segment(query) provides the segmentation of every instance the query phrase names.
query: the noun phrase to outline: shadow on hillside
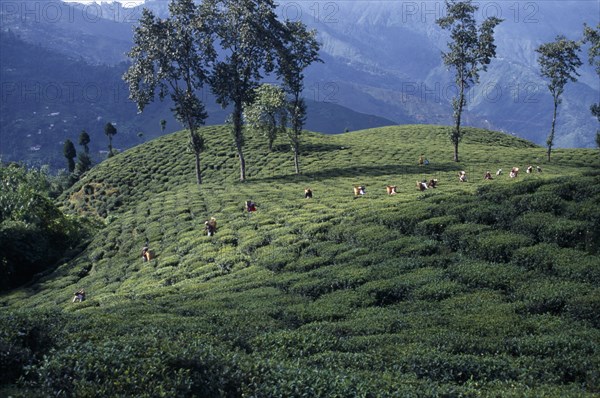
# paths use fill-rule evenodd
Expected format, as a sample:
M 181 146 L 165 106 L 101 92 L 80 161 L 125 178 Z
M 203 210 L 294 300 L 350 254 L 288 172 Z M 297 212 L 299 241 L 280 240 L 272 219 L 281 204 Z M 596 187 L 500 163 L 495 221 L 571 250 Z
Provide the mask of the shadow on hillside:
M 253 181 L 267 182 L 271 181 L 275 182 L 284 180 L 307 181 L 336 177 L 349 177 L 364 178 L 381 176 L 386 175 L 412 175 L 418 178 L 426 176 L 435 178 L 436 175 L 441 174 L 458 172 L 463 166 L 453 163 L 442 163 L 428 166 L 408 165 L 374 165 L 372 166 L 360 165 L 349 167 L 341 167 L 327 168 L 314 172 L 303 173 L 299 176 L 291 173 L 290 174 L 260 177 L 252 177 Z M 471 174 L 479 173 L 479 170 L 473 170 Z M 470 170 L 466 170 L 468 175 Z

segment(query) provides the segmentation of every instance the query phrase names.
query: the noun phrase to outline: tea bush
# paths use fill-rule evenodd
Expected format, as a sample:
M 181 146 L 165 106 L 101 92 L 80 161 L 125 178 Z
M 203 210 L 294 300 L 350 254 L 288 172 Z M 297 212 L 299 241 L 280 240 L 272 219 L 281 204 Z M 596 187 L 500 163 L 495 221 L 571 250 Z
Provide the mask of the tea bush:
M 532 314 L 541 314 L 548 313 L 556 315 L 561 314 L 567 305 L 577 296 L 585 296 L 594 290 L 590 285 L 574 282 L 563 281 L 541 280 L 543 281 L 533 282 L 523 286 L 515 292 L 517 298 L 522 301 L 526 311 Z
M 59 311 L 36 311 L 26 312 L 22 311 L 0 315 L 0 385 L 13 384 L 21 377 L 25 376 L 25 369 L 37 363 L 55 347 L 59 345 L 64 336 L 62 329 L 64 318 Z
M 497 264 L 475 260 L 463 260 L 458 264 L 448 268 L 449 273 L 451 277 L 472 288 L 483 288 L 510 292 L 522 284 L 529 276 L 518 267 L 510 264 Z
M 553 259 L 554 268 L 559 276 L 583 282 L 594 283 L 598 284 L 600 281 L 600 267 L 597 266 L 600 262 L 600 257 L 597 255 L 590 255 L 581 251 L 573 249 L 562 248 L 555 251 Z
M 447 227 L 441 237 L 444 244 L 450 248 L 451 250 L 465 252 L 473 240 L 483 233 L 492 230 L 490 226 L 478 224 L 466 223 L 464 224 L 454 224 Z
M 107 342 L 100 345 L 85 343 L 70 346 L 49 357 L 36 367 L 36 379 L 29 381 L 32 385 L 40 388 L 44 393 L 53 395 L 62 394 L 73 396 L 99 396 L 134 395 L 143 397 L 173 395 L 189 393 L 189 377 L 186 371 L 170 370 L 164 365 L 163 352 L 151 350 L 146 346 L 134 346 L 117 342 Z
M 575 319 L 581 321 L 589 322 L 593 327 L 598 328 L 600 325 L 600 316 L 597 310 L 600 303 L 600 293 L 597 289 L 588 293 L 574 298 L 570 300 L 565 309 L 567 313 Z
M 555 265 L 555 257 L 560 249 L 555 245 L 545 243 L 541 243 L 533 246 L 517 248 L 515 251 L 512 258 L 512 263 L 530 270 L 535 270 L 543 272 L 552 273 Z
M 514 251 L 518 248 L 531 245 L 533 243 L 531 239 L 524 235 L 501 231 L 489 231 L 481 234 L 466 243 L 466 248 L 465 253 L 471 256 L 487 261 L 504 263 L 510 261 Z
M 432 301 L 440 301 L 459 294 L 465 291 L 465 286 L 455 281 L 443 280 L 445 281 L 435 281 L 425 285 L 415 290 L 414 295 L 417 299 Z
M 440 239 L 444 231 L 450 226 L 459 222 L 458 218 L 455 216 L 440 216 L 438 217 L 433 217 L 426 220 L 422 221 L 416 225 L 415 230 L 415 234 L 423 235 L 429 238 L 436 239 Z
M 391 279 L 374 281 L 365 283 L 360 290 L 364 290 L 369 295 L 376 305 L 381 306 L 392 304 L 412 298 L 412 289 L 408 284 L 404 282 L 402 277 L 398 277 Z
M 564 219 L 560 219 L 545 226 L 542 235 L 542 240 L 548 242 L 554 242 L 562 247 L 575 247 L 584 249 L 586 246 L 586 237 L 589 226 L 588 222 Z
M 541 192 L 539 193 L 528 194 L 516 196 L 510 199 L 510 205 L 514 207 L 516 213 L 521 214 L 525 212 L 547 212 L 556 215 L 561 215 L 566 207 L 565 202 L 557 196 L 550 193 Z

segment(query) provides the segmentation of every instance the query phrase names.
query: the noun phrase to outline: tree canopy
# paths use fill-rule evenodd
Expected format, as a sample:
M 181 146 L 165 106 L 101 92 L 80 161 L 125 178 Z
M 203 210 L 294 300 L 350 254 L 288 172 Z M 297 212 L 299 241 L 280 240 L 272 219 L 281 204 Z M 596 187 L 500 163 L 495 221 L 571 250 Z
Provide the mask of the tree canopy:
M 104 130 L 104 132 L 106 136 L 107 136 L 109 140 L 108 151 L 108 156 L 110 157 L 114 155 L 113 149 L 112 142 L 113 137 L 117 134 L 117 130 L 115 126 L 111 123 L 109 122 L 105 125 Z
M 64 141 L 63 149 L 63 153 L 68 162 L 68 170 L 71 174 L 73 172 L 75 168 L 75 164 L 74 159 L 77 155 L 76 150 L 72 141 L 68 139 Z
M 91 140 L 89 134 L 84 130 L 82 130 L 79 136 L 79 145 L 83 146 L 84 150 L 86 154 L 89 154 L 89 144 Z
M 252 128 L 267 137 L 269 150 L 273 151 L 273 143 L 277 136 L 279 131 L 285 130 L 287 115 L 287 105 L 285 93 L 281 88 L 270 84 L 261 84 L 255 91 L 255 98 L 253 103 L 244 110 L 244 118 L 247 124 Z
M 189 145 L 195 155 L 196 183 L 201 184 L 200 154 L 203 148 L 203 139 L 199 134 L 198 127 L 203 124 L 208 115 L 197 93 L 208 79 L 207 70 L 208 65 L 215 57 L 211 33 L 203 15 L 192 0 L 175 0 L 169 4 L 170 17 L 165 19 L 157 18 L 149 9 L 144 9 L 139 24 L 134 31 L 134 45 L 129 53 L 133 63 L 123 77 L 130 87 L 130 97 L 137 105 L 140 112 L 157 96 L 162 100 L 169 95 L 174 105 L 171 110 L 177 120 L 189 130 Z M 161 120 L 161 130 L 166 126 L 166 121 Z
M 600 77 L 600 22 L 596 28 L 591 27 L 584 24 L 584 42 L 590 45 L 588 49 L 588 58 L 589 64 L 595 67 L 596 74 Z M 598 120 L 600 123 L 600 103 L 593 103 L 590 107 L 591 112 Z M 597 132 L 596 141 L 599 142 L 598 146 L 600 147 L 600 132 Z
M 315 39 L 316 33 L 298 22 L 280 23 L 275 12 L 275 3 L 271 0 L 206 0 L 197 6 L 192 0 L 175 0 L 169 4 L 170 17 L 161 20 L 145 8 L 134 32 L 134 45 L 129 53 L 132 63 L 124 77 L 130 88 L 130 98 L 135 101 L 140 112 L 157 96 L 162 100 L 169 95 L 174 105 L 172 110 L 176 119 L 190 130 L 189 144 L 196 155 L 197 181 L 201 183 L 199 156 L 205 142 L 196 129 L 203 123 L 207 116 L 204 106 L 197 94 L 204 84 L 208 83 L 219 104 L 224 108 L 232 104 L 231 131 L 240 164 L 240 181 L 246 180 L 246 166 L 243 148 L 245 140 L 243 126 L 244 109 L 255 101 L 256 90 L 264 77 L 276 71 L 277 78 L 281 79 L 283 89 L 291 97 L 287 111 L 291 116 L 293 136 L 291 135 L 296 167 L 298 173 L 299 136 L 305 118 L 306 108 L 300 96 L 303 88 L 303 70 L 318 58 L 318 44 Z M 280 121 L 282 126 L 285 118 L 281 116 Z M 165 124 L 162 120 L 160 128 L 164 129 Z

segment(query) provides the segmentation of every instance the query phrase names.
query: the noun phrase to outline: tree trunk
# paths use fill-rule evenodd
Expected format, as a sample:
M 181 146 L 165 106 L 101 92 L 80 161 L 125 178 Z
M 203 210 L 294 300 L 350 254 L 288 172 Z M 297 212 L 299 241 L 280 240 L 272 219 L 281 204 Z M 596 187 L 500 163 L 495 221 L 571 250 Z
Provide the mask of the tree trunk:
M 243 111 L 241 102 L 235 102 L 234 106 L 233 117 L 233 130 L 236 147 L 238 154 L 240 162 L 240 181 L 244 182 L 246 178 L 246 173 L 245 160 L 242 147 L 243 145 L 242 120 L 242 111 Z
M 298 176 L 300 174 L 299 157 L 299 142 L 296 142 L 293 149 L 294 153 L 294 160 L 295 172 Z
M 558 103 L 558 98 L 555 98 L 554 101 L 553 120 L 552 118 L 551 130 L 550 134 L 547 139 L 547 159 L 549 163 L 551 159 L 551 151 L 552 149 L 555 132 L 555 127 L 557 111 Z
M 269 152 L 273 152 L 273 146 L 275 138 L 276 140 L 277 130 L 277 123 L 274 115 L 273 114 L 269 115 L 271 123 L 271 124 L 268 128 L 268 134 L 267 132 L 268 138 L 268 146 Z
M 302 100 L 299 96 L 299 93 L 296 93 L 295 98 L 295 104 L 292 123 L 293 134 L 294 154 L 294 159 L 295 171 L 298 176 L 300 173 L 299 158 L 300 146 L 300 137 L 302 130 L 302 115 L 299 110 L 302 109 Z
M 238 153 L 240 160 L 240 181 L 243 182 L 245 181 L 246 177 L 246 172 L 245 159 L 242 150 L 241 146 L 238 146 Z
M 459 162 L 458 153 L 458 142 L 457 140 L 454 144 L 454 152 L 453 159 L 455 162 Z
M 200 185 L 202 182 L 201 176 L 200 161 L 200 153 L 196 151 L 195 152 L 195 168 L 197 183 L 198 184 Z
M 187 122 L 189 133 L 189 147 L 193 150 L 195 158 L 195 169 L 197 184 L 201 184 L 202 183 L 200 163 L 200 157 L 202 149 L 201 137 L 196 134 L 196 129 L 192 119 L 188 117 Z
M 455 122 L 456 122 L 455 126 L 455 130 L 453 139 L 454 149 L 454 155 L 453 159 L 455 162 L 459 162 L 458 151 L 458 147 L 461 135 L 460 129 L 461 123 L 461 119 L 464 101 L 464 83 L 461 83 L 459 97 L 456 112 Z

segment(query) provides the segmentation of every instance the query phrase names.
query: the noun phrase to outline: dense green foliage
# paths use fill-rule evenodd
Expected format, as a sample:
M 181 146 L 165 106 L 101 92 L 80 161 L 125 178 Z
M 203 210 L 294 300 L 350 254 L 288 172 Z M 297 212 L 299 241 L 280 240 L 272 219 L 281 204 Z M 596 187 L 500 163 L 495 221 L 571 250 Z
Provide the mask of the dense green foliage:
M 285 132 L 286 121 L 287 117 L 286 112 L 286 103 L 285 92 L 279 87 L 269 84 L 263 84 L 255 89 L 255 97 L 253 103 L 246 107 L 243 114 L 245 123 L 255 131 L 267 137 L 269 150 L 273 151 L 273 144 L 278 134 L 281 134 Z
M 463 396 L 516 397 L 592 397 L 600 393 L 600 320 L 597 310 L 600 303 L 600 183 L 598 154 L 592 150 L 557 150 L 552 164 L 543 164 L 544 148 L 498 133 L 467 128 L 462 143 L 468 182 L 460 184 L 446 139 L 449 126 L 401 126 L 330 136 L 304 132 L 303 175 L 293 175 L 288 147 L 280 136 L 269 153 L 265 141 L 257 138 L 248 141 L 248 181 L 238 182 L 236 150 L 230 143 L 228 127 L 207 127 L 202 187 L 193 183 L 192 152 L 175 156 L 188 133 L 172 134 L 117 155 L 92 169 L 61 200 L 66 211 L 98 214 L 107 224 L 82 254 L 32 285 L 0 297 L 1 371 L 0 395 L 48 396 L 409 397 Z M 484 171 L 539 164 L 544 172 L 509 178 L 505 173 L 489 181 L 482 180 Z M 415 180 L 438 178 L 438 188 L 421 192 L 415 188 Z M 214 237 L 203 234 L 204 220 L 215 216 L 220 227 Z M 147 240 L 157 258 L 142 263 L 140 249 Z M 72 294 L 81 287 L 89 293 L 84 303 L 71 303 Z M 242 209 L 245 200 L 255 200 L 259 211 L 249 214 Z M 366 184 L 366 195 L 354 199 L 352 185 Z M 398 185 L 398 195 L 387 196 L 385 185 Z M 432 162 L 427 167 L 416 164 L 421 152 Z M 313 189 L 313 199 L 302 198 L 305 186 Z
M 53 184 L 44 170 L 29 170 L 16 164 L 0 165 L 0 290 L 14 287 L 31 279 L 33 275 L 52 267 L 64 255 L 71 251 L 71 257 L 85 238 L 88 231 L 76 218 L 64 216 L 52 201 L 50 195 L 60 188 Z

